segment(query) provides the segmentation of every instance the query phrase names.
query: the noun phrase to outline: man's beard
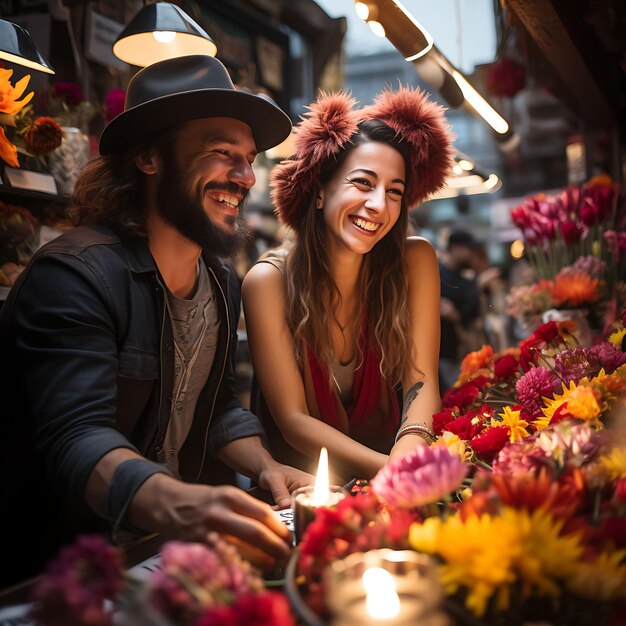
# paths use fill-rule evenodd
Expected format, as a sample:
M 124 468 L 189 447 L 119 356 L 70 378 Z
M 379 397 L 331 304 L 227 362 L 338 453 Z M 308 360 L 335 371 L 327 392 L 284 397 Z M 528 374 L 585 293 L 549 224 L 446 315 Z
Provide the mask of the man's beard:
M 242 186 L 229 182 L 210 182 L 200 192 L 200 196 L 195 200 L 184 184 L 184 177 L 175 156 L 170 152 L 163 155 L 163 172 L 158 187 L 158 213 L 165 221 L 176 228 L 182 235 L 199 245 L 204 251 L 214 256 L 228 257 L 233 255 L 246 245 L 251 237 L 247 224 L 241 215 L 242 207 L 249 190 Z M 239 206 L 239 213 L 231 222 L 234 227 L 234 232 L 228 232 L 216 225 L 204 211 L 203 196 L 207 189 L 214 189 L 239 195 L 244 194 Z

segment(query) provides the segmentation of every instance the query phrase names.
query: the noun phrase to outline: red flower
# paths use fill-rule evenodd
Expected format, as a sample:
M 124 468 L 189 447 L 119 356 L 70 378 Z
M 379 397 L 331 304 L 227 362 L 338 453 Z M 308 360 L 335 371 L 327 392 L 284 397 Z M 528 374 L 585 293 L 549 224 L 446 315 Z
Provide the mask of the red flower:
M 560 229 L 564 240 L 567 245 L 571 245 L 579 241 L 583 233 L 583 229 L 575 222 L 571 221 L 565 221 L 560 224 Z
M 446 426 L 446 430 L 456 435 L 460 438 L 465 441 L 469 440 L 482 431 L 482 424 L 473 424 L 472 419 L 470 415 L 463 415 L 458 418 L 450 422 Z
M 500 381 L 508 379 L 514 376 L 519 366 L 519 361 L 511 354 L 506 354 L 496 360 L 494 367 L 494 375 L 496 379 Z
M 509 429 L 505 426 L 497 426 L 485 430 L 481 433 L 470 440 L 469 444 L 478 456 L 485 461 L 491 461 L 509 440 Z
M 467 384 L 458 388 L 452 388 L 445 392 L 442 401 L 443 406 L 446 407 L 456 406 L 462 409 L 470 405 L 475 401 L 479 394 L 479 388 L 473 384 Z
M 542 467 L 537 474 L 521 474 L 506 476 L 499 474 L 492 474 L 493 486 L 501 498 L 504 504 L 517 508 L 524 508 L 530 511 L 540 509 L 550 512 L 553 516 L 571 518 L 584 501 L 584 485 L 579 481 L 568 480 L 562 481 L 554 481 L 550 471 Z
M 447 429 L 447 424 L 459 417 L 459 412 L 458 407 L 445 408 L 440 412 L 433 414 L 433 429 L 436 435 L 442 435 L 443 431 Z
M 541 325 L 536 329 L 531 337 L 535 337 L 535 339 L 541 339 L 544 343 L 549 344 L 552 342 L 557 340 L 560 336 L 559 329 L 555 321 L 551 321 Z
M 27 130 L 24 136 L 24 140 L 29 151 L 36 156 L 45 156 L 60 146 L 64 137 L 64 133 L 59 124 L 54 120 L 48 117 L 38 117 Z
M 511 58 L 503 58 L 488 67 L 485 81 L 488 91 L 495 96 L 514 97 L 525 85 L 525 68 Z

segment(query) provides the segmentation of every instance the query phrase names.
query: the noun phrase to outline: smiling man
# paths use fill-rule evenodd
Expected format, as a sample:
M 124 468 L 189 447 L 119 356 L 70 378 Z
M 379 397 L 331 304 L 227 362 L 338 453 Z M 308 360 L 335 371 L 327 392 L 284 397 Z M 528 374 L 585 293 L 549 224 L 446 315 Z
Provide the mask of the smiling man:
M 220 61 L 199 55 L 163 61 L 139 71 L 129 84 L 125 111 L 106 127 L 100 140 L 100 157 L 90 163 L 77 184 L 72 206 L 81 225 L 40 249 L 13 289 L 0 317 L 3 392 L 1 476 L 3 491 L 2 575 L 5 583 L 39 571 L 45 559 L 78 532 L 109 529 L 115 538 L 156 531 L 166 536 L 203 542 L 211 530 L 226 533 L 280 561 L 289 554 L 284 526 L 275 521 L 271 508 L 233 487 L 223 485 L 226 466 L 252 477 L 282 506 L 288 504 L 290 491 L 309 482 L 310 476 L 274 461 L 263 445 L 263 431 L 256 417 L 242 408 L 235 396 L 233 366 L 239 314 L 239 284 L 226 258 L 247 239 L 241 213 L 244 200 L 255 181 L 252 165 L 257 153 L 279 143 L 291 132 L 289 118 L 269 100 L 236 90 Z

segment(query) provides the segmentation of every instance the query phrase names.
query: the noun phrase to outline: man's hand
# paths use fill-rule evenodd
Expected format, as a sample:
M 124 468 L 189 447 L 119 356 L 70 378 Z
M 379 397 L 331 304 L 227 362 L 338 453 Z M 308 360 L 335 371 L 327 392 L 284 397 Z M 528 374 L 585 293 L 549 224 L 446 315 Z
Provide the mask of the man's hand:
M 168 538 L 207 543 L 210 532 L 217 531 L 237 545 L 245 556 L 261 568 L 268 569 L 277 563 L 284 564 L 290 553 L 288 529 L 275 516 L 269 506 L 233 486 L 212 486 L 184 483 L 164 474 L 155 474 L 145 481 L 132 500 L 128 518 L 130 523 L 146 531 L 157 532 Z
M 310 474 L 304 472 L 292 467 L 274 462 L 260 472 L 258 479 L 258 483 L 261 488 L 271 492 L 278 509 L 282 509 L 290 507 L 291 503 L 290 493 L 300 487 L 314 484 L 315 478 Z

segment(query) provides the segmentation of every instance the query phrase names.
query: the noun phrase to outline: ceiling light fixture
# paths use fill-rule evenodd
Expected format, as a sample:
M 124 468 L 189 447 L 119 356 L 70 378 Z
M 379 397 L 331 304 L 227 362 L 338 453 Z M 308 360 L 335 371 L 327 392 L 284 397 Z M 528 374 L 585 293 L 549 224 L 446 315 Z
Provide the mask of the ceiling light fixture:
M 27 31 L 23 28 L 16 24 L 0 18 L 0 58 L 15 64 L 50 74 L 55 74 L 55 71 L 45 58 Z
M 208 34 L 177 5 L 166 2 L 157 2 L 145 6 L 141 9 L 119 35 L 113 46 L 113 54 L 123 61 L 132 65 L 143 67 L 165 59 L 195 54 L 216 55 L 218 47 Z

